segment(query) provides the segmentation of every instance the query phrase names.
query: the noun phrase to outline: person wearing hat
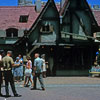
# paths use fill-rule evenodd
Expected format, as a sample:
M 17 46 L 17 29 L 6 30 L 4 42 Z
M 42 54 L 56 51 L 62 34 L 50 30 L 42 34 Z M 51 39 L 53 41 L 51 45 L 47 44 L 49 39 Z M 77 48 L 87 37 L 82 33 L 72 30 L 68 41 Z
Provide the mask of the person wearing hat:
M 20 65 L 19 71 L 20 69 L 20 81 L 24 80 L 24 74 L 23 63 L 23 59 L 21 54 L 18 55 L 19 59 Z
M 22 95 L 17 94 L 15 87 L 14 80 L 13 81 L 12 67 L 20 66 L 18 65 L 20 64 L 14 64 L 13 58 L 11 57 L 12 55 L 12 51 L 8 51 L 6 56 L 4 57 L 3 58 L 3 66 L 4 72 L 5 86 L 6 96 L 4 97 L 9 97 L 12 95 L 9 95 L 9 83 L 10 83 L 14 96 L 15 97 L 19 97 Z
M 13 68 L 13 70 L 14 80 L 18 82 L 20 81 L 21 72 L 20 69 L 21 65 L 20 64 L 19 57 L 16 57 L 16 59 L 15 64 L 19 64 L 19 66 Z

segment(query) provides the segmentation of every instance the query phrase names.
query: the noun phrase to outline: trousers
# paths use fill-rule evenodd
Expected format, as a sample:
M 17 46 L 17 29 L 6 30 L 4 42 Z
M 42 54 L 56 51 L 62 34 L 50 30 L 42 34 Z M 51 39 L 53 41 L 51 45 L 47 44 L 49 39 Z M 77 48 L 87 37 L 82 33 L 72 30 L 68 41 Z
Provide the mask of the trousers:
M 1 95 L 1 90 L 2 78 L 2 71 L 0 71 L 0 93 Z
M 37 77 L 39 80 L 40 84 L 43 89 L 44 87 L 44 85 L 42 73 L 35 73 L 35 76 L 33 77 L 34 85 L 34 89 L 38 88 L 36 87 L 37 81 Z
M 5 83 L 5 87 L 6 95 L 9 95 L 9 82 L 11 87 L 11 88 L 14 95 L 18 94 L 17 93 L 15 89 L 15 83 L 14 85 L 13 75 L 11 70 L 7 70 L 9 71 L 4 71 L 4 75 Z

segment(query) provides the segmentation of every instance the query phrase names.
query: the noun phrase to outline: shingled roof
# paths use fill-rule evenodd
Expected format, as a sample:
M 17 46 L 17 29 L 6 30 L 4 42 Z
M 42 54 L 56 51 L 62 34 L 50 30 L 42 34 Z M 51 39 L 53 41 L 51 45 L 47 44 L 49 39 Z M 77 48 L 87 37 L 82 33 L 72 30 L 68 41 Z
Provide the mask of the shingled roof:
M 36 12 L 35 7 L 35 5 L 31 6 L 0 6 L 0 30 L 5 30 L 9 28 L 23 29 L 27 29 L 28 30 L 33 24 L 36 20 L 40 13 L 40 12 Z M 20 23 L 19 20 L 21 15 L 28 15 L 28 22 L 26 23 Z M 60 8 L 60 7 L 58 4 L 57 7 L 58 11 Z M 42 10 L 44 7 L 44 5 L 42 5 L 41 10 L 42 12 Z
M 99 26 L 100 26 L 100 10 L 93 10 L 93 13 L 96 20 Z
M 99 27 L 100 25 L 100 10 L 95 10 L 91 9 L 86 1 L 85 2 L 89 9 L 90 13 L 90 15 L 91 13 L 93 20 L 95 17 L 96 22 L 98 25 Z M 66 10 L 66 7 L 70 6 L 69 5 L 70 0 L 65 0 L 65 2 L 59 13 L 61 17 L 62 16 L 63 16 Z M 93 16 L 91 12 L 93 12 L 94 16 Z M 94 18 L 93 18 L 93 17 L 94 17 Z
M 35 6 L 0 6 L 0 29 L 5 30 L 9 28 L 25 29 L 29 29 L 35 21 L 37 18 L 39 14 L 39 12 L 38 14 L 35 10 Z M 19 22 L 19 19 L 21 15 L 28 15 L 28 19 L 27 23 L 23 23 Z
M 31 6 L 0 6 L 0 30 L 5 30 L 9 28 L 24 29 L 30 29 L 30 28 L 36 20 L 40 13 L 37 13 L 35 9 L 35 5 Z M 94 16 L 99 26 L 100 26 L 100 16 L 99 18 L 100 14 L 100 10 L 93 10 Z M 28 18 L 28 22 L 26 23 L 21 23 L 20 24 L 19 19 L 21 15 L 26 15 L 30 16 Z M 69 0 L 65 0 L 65 3 L 63 7 L 60 12 L 60 16 L 61 15 L 63 14 L 65 9 L 64 9 L 66 5 L 67 5 Z M 60 8 L 60 5 L 56 5 L 56 6 L 59 12 Z M 42 9 L 40 10 L 42 10 L 44 6 L 42 6 Z

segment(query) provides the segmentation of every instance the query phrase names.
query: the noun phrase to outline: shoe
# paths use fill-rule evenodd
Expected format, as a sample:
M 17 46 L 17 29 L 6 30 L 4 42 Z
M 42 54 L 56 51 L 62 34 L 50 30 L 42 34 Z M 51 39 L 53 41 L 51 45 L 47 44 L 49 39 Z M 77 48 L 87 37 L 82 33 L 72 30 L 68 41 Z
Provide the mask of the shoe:
M 31 86 L 27 84 L 23 87 L 28 87 Z
M 36 88 L 31 88 L 31 90 L 36 90 Z
M 5 95 L 5 97 L 11 97 L 11 95 Z
M 15 94 L 14 97 L 21 97 L 23 95 Z
M 43 91 L 45 91 L 45 88 L 42 88 Z
M 3 97 L 3 95 L 4 94 L 0 93 L 0 97 Z

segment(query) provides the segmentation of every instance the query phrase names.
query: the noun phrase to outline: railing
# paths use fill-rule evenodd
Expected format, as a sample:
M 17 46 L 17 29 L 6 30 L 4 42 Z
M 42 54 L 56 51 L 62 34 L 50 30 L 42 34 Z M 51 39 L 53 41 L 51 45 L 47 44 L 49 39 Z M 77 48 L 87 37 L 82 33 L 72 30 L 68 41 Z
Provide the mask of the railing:
M 95 40 L 95 38 L 91 36 L 85 36 L 73 33 L 70 33 L 62 31 L 61 34 L 69 35 L 75 37 L 80 37 L 80 39 L 87 38 L 89 38 Z

